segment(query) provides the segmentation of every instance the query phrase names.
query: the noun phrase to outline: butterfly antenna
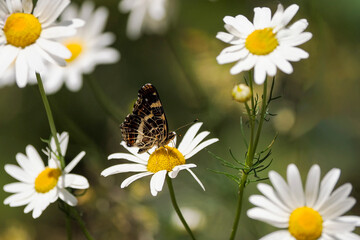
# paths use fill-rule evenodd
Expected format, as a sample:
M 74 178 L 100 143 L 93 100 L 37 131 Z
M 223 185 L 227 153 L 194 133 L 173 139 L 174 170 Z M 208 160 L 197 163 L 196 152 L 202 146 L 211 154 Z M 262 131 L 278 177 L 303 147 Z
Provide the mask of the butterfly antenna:
M 184 125 L 180 127 L 173 131 L 176 132 L 181 129 L 190 125 L 199 121 L 199 119 L 196 119 L 191 122 Z

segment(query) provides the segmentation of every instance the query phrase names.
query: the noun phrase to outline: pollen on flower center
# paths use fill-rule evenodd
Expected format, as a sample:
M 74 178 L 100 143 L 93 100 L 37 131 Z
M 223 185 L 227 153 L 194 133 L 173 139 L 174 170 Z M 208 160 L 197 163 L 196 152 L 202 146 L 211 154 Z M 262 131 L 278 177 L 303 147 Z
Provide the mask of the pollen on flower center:
M 81 43 L 79 42 L 77 42 L 73 41 L 75 42 L 70 42 L 64 45 L 71 51 L 72 55 L 69 59 L 66 59 L 67 62 L 71 62 L 75 60 L 81 53 L 83 49 L 83 47 Z
M 253 31 L 246 39 L 245 46 L 252 54 L 257 55 L 266 55 L 272 52 L 279 44 L 275 34 L 273 32 L 273 28 L 263 28 L 265 29 L 257 30 Z
M 35 180 L 35 190 L 39 193 L 45 193 L 49 191 L 55 187 L 57 185 L 58 179 L 61 175 L 61 169 L 49 168 L 48 167 L 40 173 Z
M 12 45 L 16 47 L 20 47 L 24 48 L 36 42 L 36 41 L 40 36 L 42 29 L 41 25 L 38 19 L 34 15 L 25 13 L 12 13 L 7 19 L 4 26 L 3 30 L 7 40 L 7 43 Z
M 289 221 L 289 232 L 298 240 L 316 240 L 321 236 L 322 232 L 323 225 L 323 220 L 321 216 L 318 212 L 311 208 L 307 207 L 301 207 L 296 209 L 291 213 Z
M 183 155 L 178 149 L 167 146 L 164 146 L 159 148 L 151 154 L 148 161 L 147 169 L 150 173 L 151 172 L 155 173 L 162 170 L 167 170 L 169 173 L 176 166 L 185 164 L 185 159 Z

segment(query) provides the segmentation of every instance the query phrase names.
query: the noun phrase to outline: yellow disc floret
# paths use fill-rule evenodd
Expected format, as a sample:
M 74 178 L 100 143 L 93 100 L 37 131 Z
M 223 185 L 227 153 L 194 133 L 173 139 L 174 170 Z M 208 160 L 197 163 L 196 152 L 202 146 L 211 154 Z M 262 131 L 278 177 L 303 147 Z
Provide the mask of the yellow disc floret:
M 323 225 L 323 220 L 321 216 L 318 212 L 311 208 L 307 207 L 303 207 L 295 209 L 291 214 L 289 221 L 289 231 L 293 237 L 294 237 L 298 240 L 316 240 L 321 236 L 322 232 Z
M 72 56 L 68 59 L 66 59 L 67 62 L 71 62 L 75 60 L 81 53 L 83 49 L 83 47 L 81 43 L 76 41 L 77 42 L 73 41 L 75 42 L 70 42 L 65 44 L 65 46 L 69 49 L 72 54 Z
M 55 187 L 57 185 L 58 179 L 61 175 L 61 173 L 62 173 L 60 169 L 50 168 L 48 167 L 40 173 L 35 180 L 35 190 L 39 193 L 45 193 L 49 191 Z
M 256 30 L 249 35 L 246 39 L 245 46 L 252 54 L 257 55 L 266 55 L 272 52 L 279 44 L 275 34 L 273 32 L 273 28 L 265 28 L 260 30 Z
M 175 148 L 169 147 L 170 146 L 165 146 L 159 148 L 151 154 L 148 161 L 147 169 L 150 173 L 151 172 L 155 173 L 162 170 L 167 170 L 169 173 L 176 166 L 185 164 L 185 159 L 183 155 L 180 151 Z
M 12 13 L 7 19 L 4 26 L 3 30 L 7 40 L 7 43 L 12 45 L 16 47 L 20 47 L 24 48 L 36 42 L 36 41 L 40 36 L 42 28 L 40 23 L 38 19 L 34 15 L 25 13 Z

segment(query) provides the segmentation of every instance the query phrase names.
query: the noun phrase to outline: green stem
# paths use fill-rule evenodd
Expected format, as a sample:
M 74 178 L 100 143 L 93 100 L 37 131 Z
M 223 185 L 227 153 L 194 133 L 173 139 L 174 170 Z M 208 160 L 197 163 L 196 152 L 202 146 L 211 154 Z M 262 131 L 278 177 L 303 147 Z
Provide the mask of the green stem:
M 67 234 L 67 238 L 68 240 L 72 240 L 72 232 L 71 219 L 68 213 L 66 213 L 67 217 L 66 218 L 66 224 Z M 63 204 L 66 206 L 69 206 L 65 204 Z M 65 208 L 68 209 L 68 207 Z
M 262 128 L 266 113 L 267 105 L 267 80 L 264 81 L 263 87 L 262 106 L 259 123 L 256 133 L 256 136 L 254 140 L 255 126 L 255 120 L 256 113 L 254 99 L 254 95 L 252 95 L 251 102 L 251 110 L 246 102 L 245 105 L 249 118 L 251 130 L 250 142 L 248 147 L 248 151 L 245 162 L 246 166 L 250 169 L 253 163 L 257 147 L 260 137 Z M 244 189 L 247 181 L 248 176 L 248 172 L 242 170 L 241 175 L 241 179 L 239 187 L 239 196 L 238 200 L 236 213 L 231 234 L 229 240 L 234 240 L 237 230 L 240 218 L 242 208 L 243 196 Z M 252 77 L 250 72 L 250 81 L 249 85 L 253 94 L 253 90 Z
M 173 206 L 177 214 L 180 219 L 186 230 L 193 240 L 197 240 L 196 239 L 187 223 L 182 214 L 178 206 L 175 196 L 174 190 L 171 179 L 167 174 L 166 179 L 169 190 L 170 195 Z
M 86 81 L 89 85 L 96 99 L 105 112 L 111 117 L 113 121 L 117 123 L 121 122 L 121 121 L 123 117 L 122 111 L 120 111 L 118 107 L 110 100 L 100 87 L 96 80 L 92 75 L 88 75 L 88 81 Z
M 241 182 L 239 188 L 239 196 L 238 200 L 236 213 L 233 225 L 231 234 L 229 239 L 232 240 L 235 238 L 238 227 L 239 222 L 242 208 L 242 202 L 244 190 L 245 185 L 247 180 L 248 174 L 244 172 L 242 172 Z
M 91 235 L 87 229 L 85 225 L 85 223 L 82 219 L 78 211 L 74 207 L 70 207 L 72 211 L 76 221 L 77 221 L 80 226 L 81 229 L 86 238 L 86 239 L 90 240 L 94 240 L 94 239 Z
M 61 153 L 61 150 L 59 142 L 57 135 L 56 127 L 54 121 L 51 109 L 44 89 L 41 77 L 39 73 L 36 73 L 36 76 L 39 89 L 42 99 L 46 112 L 50 128 L 52 136 L 53 137 L 55 141 L 56 147 L 58 153 L 58 157 L 61 165 L 61 169 L 64 169 L 65 167 L 65 162 L 64 158 Z

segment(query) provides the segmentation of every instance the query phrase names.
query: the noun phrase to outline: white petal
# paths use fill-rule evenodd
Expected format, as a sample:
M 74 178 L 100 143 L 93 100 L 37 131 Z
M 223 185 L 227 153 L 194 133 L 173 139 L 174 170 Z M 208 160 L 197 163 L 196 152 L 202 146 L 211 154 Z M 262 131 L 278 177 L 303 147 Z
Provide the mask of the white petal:
M 284 230 L 280 230 L 269 234 L 259 239 L 260 240 L 297 240 L 288 232 L 290 231 Z
M 245 16 L 241 15 L 238 15 L 234 18 L 227 18 L 225 22 L 225 20 L 226 16 L 224 19 L 224 22 L 228 24 L 233 26 L 240 34 L 239 37 L 245 37 L 249 34 L 255 30 L 254 26 Z
M 351 184 L 347 183 L 336 189 L 331 195 L 318 210 L 319 211 L 321 215 L 328 213 L 326 212 L 330 212 L 334 211 L 331 209 L 337 206 L 335 205 L 339 205 L 342 204 L 342 200 L 343 201 L 348 197 L 351 192 L 352 188 Z
M 34 209 L 36 202 L 38 202 L 39 196 L 39 194 L 35 193 L 33 197 L 31 199 L 28 205 L 24 208 L 24 212 L 25 214 L 28 213 Z
M 42 25 L 43 28 L 45 28 L 52 24 L 59 16 L 70 2 L 69 0 L 54 0 L 50 1 L 46 1 L 42 6 L 45 8 L 41 9 L 38 8 L 39 2 L 36 6 L 34 10 L 34 14 L 39 20 Z M 38 2 L 45 1 L 43 0 L 39 0 Z
M 249 52 L 246 48 L 242 48 L 241 50 L 234 52 L 226 52 L 228 53 L 223 52 L 219 54 L 216 59 L 219 64 L 225 64 L 237 61 L 241 59 L 246 57 L 249 53 Z
M 9 1 L 10 0 L 6 1 L 7 4 L 10 11 L 10 12 L 15 13 L 17 13 L 22 12 L 23 8 L 22 10 L 22 5 L 21 0 L 11 0 Z
M 254 67 L 255 64 L 257 60 L 257 56 L 256 56 L 252 54 L 247 54 L 249 55 L 245 58 L 241 60 L 237 63 L 231 68 L 230 73 L 233 75 L 237 74 L 243 71 L 247 71 Z
M 355 230 L 355 226 L 353 224 L 341 222 L 335 221 L 331 221 L 324 221 L 323 225 L 324 233 L 331 234 L 331 235 L 334 234 L 341 232 L 350 232 L 354 230 Z
M 65 21 L 63 21 L 56 25 L 57 26 L 61 27 L 74 28 L 80 28 L 84 26 L 85 24 L 85 22 L 81 19 L 75 18 L 71 18 L 73 19 L 69 19 Z M 81 30 L 77 30 L 78 33 Z
M 160 192 L 162 190 L 164 183 L 167 172 L 166 170 L 163 170 L 158 172 L 153 175 L 150 181 L 150 186 L 151 194 L 154 196 L 156 196 L 158 192 Z
M 41 37 L 48 39 L 54 39 L 62 37 L 67 37 L 72 36 L 76 34 L 76 30 L 73 28 L 66 27 L 60 26 L 55 26 L 53 27 L 47 28 L 42 31 L 41 33 Z
M 287 179 L 289 187 L 290 190 L 294 201 L 296 202 L 297 206 L 297 207 L 301 207 L 305 205 L 305 200 L 303 188 L 299 171 L 295 164 L 290 164 L 287 169 Z
M 34 170 L 38 168 L 34 168 L 31 162 L 24 154 L 20 153 L 19 152 L 16 156 L 16 160 L 19 165 L 28 175 L 34 177 L 32 178 L 36 178 L 37 174 L 42 170 Z
M 32 46 L 37 53 L 43 58 L 51 63 L 55 64 L 56 65 L 62 66 L 66 66 L 66 62 L 64 58 L 60 58 L 48 52 L 47 52 L 41 48 L 38 44 L 33 44 Z
M 345 240 L 360 240 L 360 236 L 354 233 L 350 232 L 346 232 L 342 233 L 338 233 L 334 235 L 338 238 L 336 239 Z
M 276 51 L 276 50 L 269 54 L 270 60 L 282 71 L 287 74 L 291 74 L 293 71 L 293 69 L 291 65 L 288 61 L 284 59 L 284 57 L 279 54 L 279 51 Z
M 265 28 L 269 26 L 271 21 L 271 11 L 270 9 L 266 7 L 260 8 L 261 7 L 256 7 L 254 10 L 255 14 L 254 15 L 254 23 L 255 29 L 261 29 Z
M 102 171 L 101 174 L 102 176 L 106 177 L 110 175 L 127 172 L 145 172 L 147 171 L 147 167 L 141 164 L 119 164 L 110 167 Z
M 203 184 L 202 183 L 194 173 L 188 168 L 185 169 L 191 174 L 201 187 L 205 192 L 205 188 Z
M 278 4 L 277 10 L 274 14 L 272 18 L 270 26 L 275 27 L 279 25 L 282 19 L 283 14 L 284 10 L 283 6 L 280 4 Z
M 334 168 L 328 172 L 322 180 L 321 183 L 320 188 L 320 192 L 317 200 L 313 208 L 317 211 L 328 198 L 333 190 L 340 176 L 340 169 L 338 169 Z
M 236 38 L 236 37 L 231 34 L 223 32 L 218 32 L 216 36 L 216 38 L 224 42 L 229 43 Z
M 285 11 L 284 11 L 280 25 L 280 27 L 286 26 L 292 19 L 295 15 L 297 12 L 299 8 L 299 6 L 295 4 L 292 5 L 285 9 Z
M 262 63 L 260 62 L 259 64 L 259 62 L 255 64 L 254 71 L 254 79 L 255 83 L 259 85 L 264 83 L 264 82 L 266 79 L 266 70 Z
M 29 189 L 30 188 L 32 188 L 32 184 L 28 184 L 20 182 L 14 182 L 16 183 L 12 183 L 4 185 L 3 189 L 5 192 L 12 193 L 16 193 L 25 191 Z
M 39 217 L 42 213 L 45 208 L 43 207 L 46 206 L 46 208 L 49 204 L 49 201 L 47 201 L 46 197 L 42 196 L 43 197 L 38 198 L 38 201 L 34 203 L 34 208 L 32 213 L 32 217 L 35 219 Z
M 24 191 L 17 193 L 13 194 L 5 199 L 4 202 L 5 205 L 9 205 L 12 206 L 12 204 L 15 204 L 20 201 L 26 200 L 31 201 L 29 200 L 34 193 L 34 189 L 29 188 Z M 28 203 L 24 203 L 23 205 L 27 204 Z M 21 205 L 17 205 L 20 206 L 22 206 Z
M 285 212 L 290 213 L 292 210 L 287 207 L 278 196 L 270 185 L 262 183 L 259 183 L 257 186 L 258 190 L 265 196 Z
M 26 153 L 28 157 L 29 161 L 31 161 L 34 169 L 39 172 L 45 169 L 45 167 L 44 163 L 36 149 L 31 145 L 27 145 L 29 146 L 26 146 Z
M 18 87 L 22 88 L 26 86 L 28 81 L 28 70 L 29 68 L 27 62 L 26 56 L 24 51 L 20 51 L 15 62 L 16 72 L 16 82 L 18 86 Z
M 5 71 L 13 62 L 16 58 L 20 50 L 19 48 L 14 47 L 11 45 L 7 45 L 1 48 L 0 49 L 0 76 L 2 76 L 3 75 Z
M 33 183 L 35 179 L 34 179 L 30 176 L 22 169 L 19 167 L 15 165 L 10 164 L 6 164 L 4 167 L 5 170 L 9 175 L 18 180 L 25 183 Z
M 284 180 L 278 173 L 274 171 L 270 171 L 269 174 L 269 178 L 272 183 L 272 184 L 276 190 L 277 193 L 282 200 L 282 202 L 286 205 L 291 209 L 293 209 L 297 208 L 297 206 L 295 202 L 293 200 L 291 196 L 289 187 L 288 186 Z
M 185 155 L 192 151 L 204 138 L 210 134 L 210 132 L 206 131 L 199 133 L 193 140 L 190 144 L 187 149 L 188 150 L 181 153 L 184 155 Z
M 123 153 L 115 153 L 113 154 L 112 154 L 108 156 L 108 160 L 115 159 L 125 159 L 136 163 L 143 164 L 147 164 L 147 161 L 144 161 L 144 160 L 137 157 L 131 154 Z
M 83 151 L 82 151 L 64 168 L 64 171 L 67 173 L 71 172 L 73 169 L 80 161 L 85 155 L 86 153 Z
M 64 59 L 70 59 L 72 54 L 71 54 L 70 50 L 63 45 L 57 42 L 48 40 L 46 39 L 40 38 L 37 40 L 37 44 L 44 50 L 49 53 L 53 55 Z
M 298 61 L 302 59 L 305 59 L 309 57 L 309 54 L 303 50 L 299 48 L 296 47 L 280 46 L 277 48 L 281 53 L 281 54 L 286 60 L 291 61 Z
M 30 70 L 32 70 L 38 73 L 42 74 L 45 70 L 45 66 L 43 61 L 42 58 L 38 52 L 36 47 L 33 46 L 35 46 L 34 44 L 29 46 L 24 49 L 26 53 L 27 63 L 30 68 Z
M 189 153 L 184 156 L 186 160 L 190 158 L 197 153 L 208 146 L 220 140 L 216 138 L 212 138 L 212 139 L 207 140 L 198 145 L 198 146 Z
M 350 223 L 352 223 L 357 226 L 360 226 L 360 217 L 358 216 L 352 216 L 348 215 L 350 216 L 342 216 L 337 218 L 336 220 L 345 222 Z
M 319 187 L 320 177 L 320 167 L 316 164 L 312 166 L 307 176 L 305 191 L 306 206 L 311 207 L 314 205 L 316 200 L 317 200 Z
M 77 200 L 74 196 L 65 189 L 59 189 L 59 198 L 68 204 L 68 205 L 72 206 L 76 206 L 78 201 Z
M 288 224 L 289 218 L 283 217 L 276 214 L 270 212 L 266 210 L 261 208 L 255 207 L 256 208 L 249 209 L 247 212 L 248 217 L 265 222 L 273 226 L 280 228 L 284 228 L 288 227 Z
M 81 89 L 83 81 L 82 80 L 82 75 L 79 71 L 75 70 L 69 70 L 68 73 L 68 77 L 66 82 L 65 83 L 68 89 L 75 92 L 75 91 L 79 91 Z
M 146 9 L 147 8 L 138 8 L 130 13 L 128 20 L 127 27 L 127 35 L 130 39 L 134 40 L 140 37 L 144 20 L 145 19 Z
M 74 174 L 67 174 L 64 176 L 65 186 L 66 187 L 68 187 L 76 189 L 85 189 L 89 188 L 89 184 L 88 180 L 84 177 L 80 175 Z
M 124 188 L 128 186 L 133 182 L 136 180 L 149 175 L 150 175 L 154 174 L 150 172 L 144 172 L 142 173 L 136 174 L 125 179 L 121 184 L 121 188 Z
M 31 13 L 33 8 L 33 1 L 31 0 L 22 0 L 22 6 L 24 10 L 24 13 Z
M 322 216 L 324 220 L 337 218 L 348 211 L 355 205 L 356 201 L 354 198 L 350 197 L 343 201 L 342 202 L 342 203 L 332 207 L 331 212 L 329 211 L 325 212 Z
M 190 145 L 203 123 L 202 122 L 198 122 L 198 123 L 193 124 L 187 131 L 184 136 L 178 147 L 178 149 L 181 153 L 182 152 L 186 151 L 189 145 Z
M 267 198 L 261 195 L 253 195 L 249 197 L 249 201 L 253 204 L 268 211 L 280 216 L 283 217 L 289 218 L 290 214 L 286 211 L 285 211 Z
M 134 147 L 129 147 L 125 145 L 127 144 L 123 141 L 119 144 L 121 145 L 128 151 L 137 157 L 147 162 L 149 158 L 150 155 L 147 152 L 140 154 L 137 153 L 139 149 L 140 148 Z

